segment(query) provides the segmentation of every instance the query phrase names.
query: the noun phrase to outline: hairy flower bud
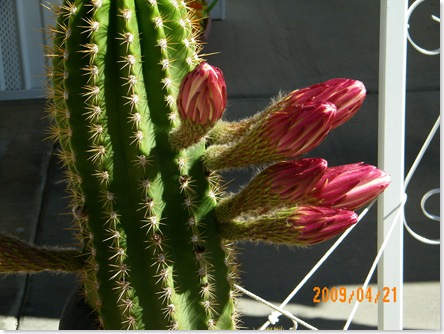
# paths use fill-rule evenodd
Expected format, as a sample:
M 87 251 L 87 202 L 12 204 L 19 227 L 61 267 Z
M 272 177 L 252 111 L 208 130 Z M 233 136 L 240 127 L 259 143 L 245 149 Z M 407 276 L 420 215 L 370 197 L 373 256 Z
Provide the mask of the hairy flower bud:
M 313 188 L 321 178 L 327 167 L 327 161 L 321 158 L 306 158 L 298 160 L 277 163 L 267 168 L 256 177 L 252 182 L 253 184 L 257 184 L 258 187 L 269 189 L 270 194 L 275 195 L 280 202 L 289 203 L 294 202 L 312 190 Z
M 331 123 L 337 107 L 330 103 L 307 103 L 303 105 L 291 106 L 283 110 L 270 113 L 249 130 L 240 140 L 232 145 L 215 145 L 208 148 L 204 157 L 204 163 L 207 169 L 215 170 L 232 167 L 240 167 L 257 163 L 272 162 L 297 157 L 309 151 L 321 143 L 331 128 Z
M 268 214 L 260 216 L 250 220 L 233 221 L 226 224 L 221 224 L 221 231 L 224 237 L 229 240 L 242 240 L 265 241 L 279 244 L 298 245 L 302 246 L 316 244 L 331 239 L 357 222 L 358 218 L 357 214 L 352 211 L 325 207 L 309 206 L 298 206 L 300 207 L 284 208 L 280 209 Z
M 314 198 L 314 203 L 321 205 L 350 210 L 355 210 L 367 204 L 383 192 L 387 188 L 390 183 L 390 177 L 388 174 L 374 166 L 362 163 L 354 163 L 352 164 L 342 165 L 328 168 L 316 186 L 316 189 L 309 196 Z
M 284 104 L 291 105 L 303 104 L 309 102 L 329 102 L 334 104 L 337 109 L 332 124 L 332 129 L 335 128 L 344 123 L 354 116 L 361 106 L 366 96 L 366 90 L 364 84 L 357 80 L 342 78 L 335 78 L 324 82 L 291 92 L 283 101 Z
M 223 199 L 218 204 L 216 208 L 217 219 L 222 222 L 227 221 L 245 212 L 255 210 L 260 213 L 263 213 L 275 206 L 295 204 L 298 200 L 310 192 L 319 181 L 327 168 L 327 163 L 324 159 L 318 158 L 306 158 L 300 160 L 276 163 L 268 167 L 252 179 L 248 185 L 237 194 Z
M 177 101 L 179 114 L 182 120 L 189 120 L 196 124 L 213 124 L 220 119 L 225 109 L 227 100 L 227 94 L 226 85 L 222 71 L 218 68 L 210 65 L 206 62 L 202 62 L 192 71 L 186 75 L 181 84 Z
M 297 238 L 297 241 L 303 244 L 315 244 L 332 238 L 345 230 L 349 227 L 357 222 L 358 218 L 357 214 L 352 211 L 325 207 L 303 206 L 298 209 L 288 220 L 295 230 L 299 231 Z
M 326 136 L 331 128 L 332 120 L 336 111 L 336 107 L 330 103 L 307 103 L 301 106 L 289 107 L 279 112 L 272 113 L 264 122 L 262 130 L 264 133 L 264 142 L 268 142 L 270 147 L 274 149 L 279 156 L 290 158 L 296 157 L 309 151 L 318 145 Z
M 270 114 L 308 103 L 317 103 L 328 102 L 334 104 L 337 109 L 332 121 L 331 130 L 344 123 L 354 116 L 360 108 L 366 96 L 366 89 L 362 82 L 355 80 L 343 78 L 336 78 L 304 88 L 293 91 L 286 95 L 279 95 L 267 109 L 249 118 L 236 122 L 228 122 L 218 123 L 216 127 L 211 130 L 210 136 L 213 143 L 218 144 L 222 144 L 239 139 L 250 129 Z

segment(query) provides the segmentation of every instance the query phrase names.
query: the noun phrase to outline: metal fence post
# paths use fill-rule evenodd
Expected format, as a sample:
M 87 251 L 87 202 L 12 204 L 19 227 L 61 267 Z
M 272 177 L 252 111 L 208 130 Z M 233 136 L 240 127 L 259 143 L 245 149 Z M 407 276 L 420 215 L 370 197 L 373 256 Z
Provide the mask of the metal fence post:
M 378 152 L 379 167 L 391 175 L 392 181 L 378 202 L 378 246 L 381 245 L 392 223 L 398 223 L 392 234 L 389 242 L 378 266 L 378 288 L 381 293 L 378 304 L 378 330 L 398 330 L 403 328 L 403 232 L 402 215 L 395 217 L 403 200 L 404 188 L 405 103 L 406 85 L 406 28 L 407 0 L 381 0 L 380 32 L 379 105 Z

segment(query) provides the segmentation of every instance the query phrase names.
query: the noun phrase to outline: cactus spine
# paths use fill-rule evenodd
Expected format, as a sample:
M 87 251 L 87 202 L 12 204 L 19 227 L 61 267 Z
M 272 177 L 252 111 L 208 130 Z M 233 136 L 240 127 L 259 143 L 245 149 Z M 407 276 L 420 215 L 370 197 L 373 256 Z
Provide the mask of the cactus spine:
M 52 60 L 52 101 L 49 109 L 56 120 L 51 134 L 61 143 L 60 157 L 68 168 L 67 175 L 74 215 L 80 229 L 79 238 L 83 243 L 83 253 L 87 258 L 83 278 L 87 303 L 97 311 L 103 328 L 118 329 L 233 329 L 235 325 L 232 277 L 229 250 L 222 247 L 213 210 L 216 204 L 217 182 L 202 166 L 201 157 L 205 149 L 203 140 L 189 148 L 177 150 L 170 145 L 169 133 L 179 125 L 175 101 L 182 78 L 201 61 L 193 25 L 184 1 L 166 0 L 78 0 L 65 2 L 57 11 L 57 26 L 53 29 L 54 49 L 50 53 Z

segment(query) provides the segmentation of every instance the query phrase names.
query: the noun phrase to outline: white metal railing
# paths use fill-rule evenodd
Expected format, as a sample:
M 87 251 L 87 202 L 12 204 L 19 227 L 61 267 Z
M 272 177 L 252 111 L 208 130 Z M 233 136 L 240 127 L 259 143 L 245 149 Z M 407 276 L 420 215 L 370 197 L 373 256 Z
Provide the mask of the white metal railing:
M 382 291 L 384 287 L 397 287 L 399 297 L 396 303 L 390 303 L 378 302 L 378 329 L 399 330 L 403 327 L 403 227 L 400 222 L 402 217 L 398 213 L 402 209 L 399 204 L 403 202 L 404 186 L 405 118 L 406 73 L 407 19 L 407 1 L 391 0 L 382 0 L 380 6 L 381 13 L 380 20 L 379 92 L 378 135 L 378 159 L 379 167 L 391 175 L 391 183 L 381 196 L 378 202 L 378 213 L 377 236 L 378 248 L 384 242 L 392 225 L 396 226 L 392 232 L 391 238 L 379 263 L 377 279 L 378 283 L 378 290 Z

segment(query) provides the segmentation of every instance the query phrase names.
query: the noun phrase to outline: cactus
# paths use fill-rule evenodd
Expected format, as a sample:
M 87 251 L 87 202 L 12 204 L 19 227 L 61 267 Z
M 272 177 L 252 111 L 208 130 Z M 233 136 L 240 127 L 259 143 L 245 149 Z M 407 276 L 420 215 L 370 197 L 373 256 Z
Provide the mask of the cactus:
M 198 55 L 199 47 L 186 6 L 183 1 L 66 1 L 59 11 L 52 61 L 54 95 L 52 107 L 57 124 L 55 131 L 62 148 L 60 156 L 68 168 L 69 187 L 72 194 L 72 203 L 87 259 L 83 278 L 87 303 L 96 310 L 104 328 L 160 329 L 165 328 L 194 329 L 235 328 L 232 271 L 230 267 L 230 251 L 223 248 L 213 212 L 218 191 L 216 179 L 205 171 L 200 158 L 204 150 L 204 142 L 200 141 L 191 147 L 177 150 L 170 144 L 169 135 L 179 122 L 175 101 L 182 78 L 201 61 Z
M 238 319 L 235 304 L 237 277 L 233 241 L 245 239 L 300 245 L 317 243 L 332 237 L 357 221 L 354 209 L 377 196 L 388 184 L 387 176 L 382 172 L 361 182 L 352 200 L 343 200 L 339 203 L 353 203 L 353 208 L 338 205 L 333 208 L 334 195 L 343 198 L 357 183 L 352 184 L 341 192 L 320 191 L 328 187 L 327 164 L 323 158 L 284 162 L 307 152 L 322 141 L 329 131 L 351 117 L 360 108 L 366 89 L 357 81 L 339 79 L 281 96 L 266 110 L 249 119 L 231 123 L 220 120 L 226 104 L 226 87 L 221 71 L 205 63 L 199 54 L 198 30 L 186 2 L 175 0 L 65 0 L 62 6 L 50 6 L 57 16 L 57 25 L 50 29 L 54 46 L 47 52 L 51 62 L 48 73 L 50 80 L 48 111 L 53 122 L 48 133 L 60 146 L 59 157 L 66 169 L 66 182 L 81 251 L 37 248 L 8 236 L 1 236 L 0 272 L 51 270 L 78 271 L 81 277 L 86 303 L 96 311 L 102 329 L 235 329 Z M 274 162 L 237 195 L 224 196 L 217 170 Z M 378 187 L 365 191 L 366 183 L 375 185 L 375 177 L 381 180 Z M 324 197 L 328 197 L 328 207 L 323 207 Z

